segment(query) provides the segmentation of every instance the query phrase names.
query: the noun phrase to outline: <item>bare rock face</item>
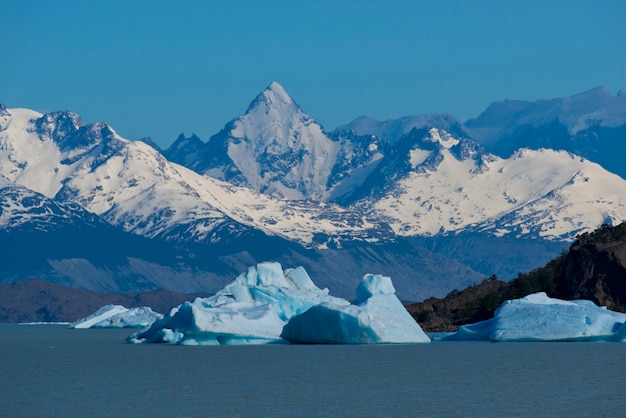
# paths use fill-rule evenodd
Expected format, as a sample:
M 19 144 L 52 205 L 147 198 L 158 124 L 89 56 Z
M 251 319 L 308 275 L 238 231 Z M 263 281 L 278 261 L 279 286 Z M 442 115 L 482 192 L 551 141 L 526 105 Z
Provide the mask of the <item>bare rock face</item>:
M 614 227 L 604 226 L 593 232 L 580 235 L 571 247 L 563 263 L 561 271 L 555 278 L 558 294 L 568 299 L 588 299 L 601 306 L 605 306 L 611 310 L 626 312 L 626 222 Z

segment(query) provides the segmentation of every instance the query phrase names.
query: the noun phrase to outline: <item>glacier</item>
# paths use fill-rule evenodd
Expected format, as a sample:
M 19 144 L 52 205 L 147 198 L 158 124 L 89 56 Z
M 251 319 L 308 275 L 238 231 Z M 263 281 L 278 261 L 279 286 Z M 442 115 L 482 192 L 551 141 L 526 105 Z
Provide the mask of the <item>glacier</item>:
M 472 324 L 461 326 L 456 333 L 432 337 L 436 340 L 453 341 L 486 341 L 501 342 L 524 341 L 603 341 L 626 342 L 626 314 L 608 310 L 606 307 L 600 307 L 588 300 L 579 300 L 567 301 L 549 297 L 543 292 L 538 292 L 519 299 L 505 301 L 495 312 L 494 318 Z
M 278 262 L 264 262 L 251 267 L 213 296 L 185 302 L 173 308 L 164 317 L 157 320 L 151 325 L 129 336 L 125 341 L 131 343 L 166 343 L 188 345 L 220 345 L 286 343 L 414 343 L 431 341 L 397 299 L 391 279 L 380 275 L 366 275 L 357 288 L 357 298 L 354 305 L 344 299 L 329 295 L 328 289 L 319 289 L 313 282 L 304 268 L 284 269 Z M 311 329 L 307 329 L 311 323 L 317 325 Z
M 145 328 L 164 315 L 155 312 L 148 307 L 127 308 L 121 305 L 108 304 L 102 307 L 92 314 L 88 316 L 70 324 L 69 327 L 76 329 L 101 328 Z

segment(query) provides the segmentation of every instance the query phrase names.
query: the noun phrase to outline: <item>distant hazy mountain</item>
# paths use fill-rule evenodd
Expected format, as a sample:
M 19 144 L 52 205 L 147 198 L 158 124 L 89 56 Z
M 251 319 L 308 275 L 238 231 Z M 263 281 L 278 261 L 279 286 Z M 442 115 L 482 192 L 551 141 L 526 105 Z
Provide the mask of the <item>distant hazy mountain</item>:
M 364 116 L 360 117 L 349 123 L 337 127 L 332 133 L 333 136 L 341 136 L 351 132 L 359 136 L 375 136 L 392 145 L 396 143 L 400 138 L 410 133 L 413 129 L 436 128 L 444 130 L 452 134 L 457 135 L 465 136 L 465 130 L 461 122 L 451 115 L 447 114 L 428 114 L 424 115 L 407 116 L 397 119 L 391 119 L 384 121 L 378 121 L 372 118 Z
M 626 149 L 626 89 L 622 89 L 613 97 L 605 87 L 600 87 L 563 99 L 539 100 L 534 102 L 514 100 L 509 100 L 493 103 L 480 116 L 465 123 L 465 127 L 472 137 L 482 144 L 490 151 L 506 158 L 519 148 L 548 148 L 568 151 L 598 163 L 608 170 L 626 178 L 626 166 L 619 151 Z

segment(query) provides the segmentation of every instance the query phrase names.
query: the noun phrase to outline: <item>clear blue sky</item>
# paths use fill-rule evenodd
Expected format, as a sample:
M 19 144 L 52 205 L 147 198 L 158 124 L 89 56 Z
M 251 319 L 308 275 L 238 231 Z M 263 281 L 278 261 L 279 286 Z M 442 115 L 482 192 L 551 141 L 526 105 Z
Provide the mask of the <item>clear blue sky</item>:
M 570 1 L 494 0 L 366 1 L 174 1 L 70 0 L 56 1 L 0 0 L 0 101 L 10 107 L 27 107 L 40 111 L 71 110 L 80 114 L 86 122 L 107 121 L 125 138 L 151 137 L 162 146 L 169 146 L 179 133 L 195 133 L 206 141 L 233 118 L 243 113 L 252 99 L 272 81 L 279 81 L 307 113 L 329 130 L 364 114 L 382 120 L 421 113 L 448 112 L 463 120 L 479 115 L 493 100 L 565 97 L 602 85 L 614 93 L 626 85 L 626 0 Z

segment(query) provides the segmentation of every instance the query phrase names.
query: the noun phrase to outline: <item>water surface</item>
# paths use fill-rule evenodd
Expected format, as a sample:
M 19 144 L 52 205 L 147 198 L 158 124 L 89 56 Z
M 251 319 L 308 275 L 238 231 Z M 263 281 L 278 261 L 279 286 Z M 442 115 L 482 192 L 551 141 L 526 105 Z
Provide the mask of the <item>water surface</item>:
M 522 343 L 442 342 L 412 345 L 335 346 L 312 345 L 218 346 L 193 347 L 149 344 L 129 345 L 121 342 L 132 330 L 78 330 L 52 325 L 0 325 L 0 415 L 9 416 L 406 416 L 618 416 L 624 414 L 626 403 L 623 391 L 626 381 L 626 343 Z

